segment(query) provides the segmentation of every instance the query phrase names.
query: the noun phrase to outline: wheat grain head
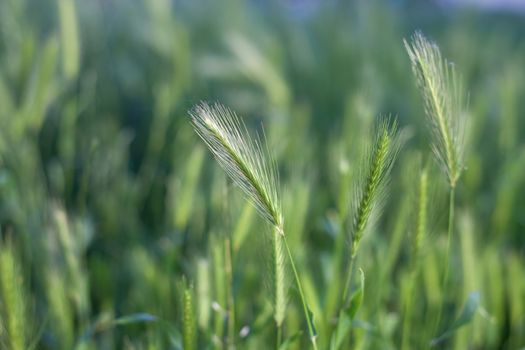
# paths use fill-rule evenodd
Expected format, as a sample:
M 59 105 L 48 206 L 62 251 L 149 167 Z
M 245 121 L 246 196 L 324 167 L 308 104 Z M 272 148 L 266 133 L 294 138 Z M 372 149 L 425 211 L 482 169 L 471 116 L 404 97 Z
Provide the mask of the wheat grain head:
M 352 205 L 354 214 L 353 221 L 351 241 L 351 257 L 355 257 L 359 243 L 371 218 L 373 211 L 380 211 L 385 201 L 386 192 L 385 190 L 388 177 L 398 152 L 402 143 L 402 139 L 397 132 L 397 121 L 390 122 L 390 118 L 382 118 L 378 124 L 375 139 L 371 146 L 365 153 L 363 164 L 361 168 L 357 185 L 354 188 L 354 197 Z
M 283 221 L 281 209 L 281 204 L 277 189 L 278 179 L 275 162 L 271 157 L 266 146 L 263 146 L 263 139 L 258 135 L 249 135 L 245 125 L 234 112 L 218 103 L 211 106 L 203 102 L 190 111 L 191 120 L 197 133 L 207 145 L 220 165 L 234 182 L 244 193 L 264 218 L 283 233 Z
M 433 137 L 432 149 L 440 165 L 446 174 L 450 186 L 455 187 L 463 169 L 465 115 L 465 105 L 461 80 L 453 64 L 442 57 L 439 47 L 434 43 L 426 39 L 420 32 L 415 32 L 410 43 L 404 40 L 404 44 L 410 58 L 414 75 L 424 100 L 426 114 L 430 123 Z

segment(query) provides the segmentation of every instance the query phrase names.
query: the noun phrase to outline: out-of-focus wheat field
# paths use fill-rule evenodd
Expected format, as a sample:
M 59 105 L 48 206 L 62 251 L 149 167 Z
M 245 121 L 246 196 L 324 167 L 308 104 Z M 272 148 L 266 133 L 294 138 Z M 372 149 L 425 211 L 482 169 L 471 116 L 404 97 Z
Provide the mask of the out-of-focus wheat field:
M 315 325 L 318 349 L 522 349 L 525 345 L 525 13 L 516 8 L 465 7 L 447 2 L 396 0 L 386 1 L 126 0 L 1 0 L 0 11 L 0 349 L 306 349 L 311 346 L 298 290 L 290 271 L 282 341 L 277 342 L 272 300 L 271 229 L 217 164 L 192 127 L 188 111 L 202 101 L 219 102 L 236 111 L 251 133 L 265 134 L 267 146 L 277 164 L 285 230 Z M 403 39 L 409 40 L 417 30 L 433 41 L 461 75 L 467 101 L 468 122 L 465 133 L 465 168 L 457 185 L 448 277 L 445 282 L 449 188 L 431 149 L 431 132 Z M 347 325 L 337 348 L 333 343 L 350 251 L 353 199 L 365 152 L 381 115 L 396 118 L 406 140 L 393 166 L 381 207 L 364 236 L 354 265 L 364 273 L 363 291 L 357 271 L 351 289 L 363 292 L 363 301 Z M 413 256 L 418 219 L 418 190 L 422 168 L 428 171 L 428 198 L 426 227 L 417 256 Z

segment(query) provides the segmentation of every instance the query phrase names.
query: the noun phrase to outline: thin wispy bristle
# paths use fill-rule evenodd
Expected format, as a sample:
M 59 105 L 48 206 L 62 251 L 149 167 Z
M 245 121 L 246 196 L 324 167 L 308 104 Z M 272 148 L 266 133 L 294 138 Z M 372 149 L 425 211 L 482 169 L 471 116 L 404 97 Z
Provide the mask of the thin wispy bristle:
M 464 124 L 465 120 L 464 99 L 461 82 L 453 64 L 442 58 L 439 47 L 425 38 L 421 33 L 417 32 L 413 37 L 411 43 L 404 40 L 405 46 L 411 61 L 413 71 L 425 102 L 425 111 L 431 124 L 434 139 L 432 147 L 435 154 L 446 174 L 451 187 L 455 187 L 463 169 L 464 137 Z
M 262 139 L 257 135 L 249 135 L 245 125 L 234 112 L 220 104 L 209 105 L 205 103 L 201 103 L 190 112 L 191 119 L 197 133 L 208 146 L 220 165 L 235 183 L 253 203 L 262 216 L 281 231 L 283 226 L 280 200 L 277 190 L 277 174 L 276 167 Z
M 376 137 L 370 149 L 366 152 L 365 159 L 363 166 L 364 171 L 361 175 L 358 183 L 355 187 L 353 210 L 354 215 L 352 233 L 352 257 L 357 253 L 357 248 L 373 212 L 381 209 L 385 199 L 385 185 L 401 144 L 401 140 L 397 134 L 397 122 L 390 123 L 389 118 L 384 118 L 380 122 L 377 128 Z

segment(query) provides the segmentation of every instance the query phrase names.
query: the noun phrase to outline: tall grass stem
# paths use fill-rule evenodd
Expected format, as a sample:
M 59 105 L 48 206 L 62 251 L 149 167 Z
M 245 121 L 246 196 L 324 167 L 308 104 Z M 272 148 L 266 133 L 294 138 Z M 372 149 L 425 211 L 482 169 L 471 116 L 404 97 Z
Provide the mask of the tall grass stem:
M 455 212 L 455 187 L 451 187 L 449 197 L 449 213 L 448 224 L 447 241 L 446 252 L 445 271 L 443 279 L 443 287 L 446 291 L 446 285 L 448 282 L 450 265 L 451 249 L 452 242 L 453 236 L 454 216 Z
M 314 324 L 309 311 L 307 304 L 305 295 L 303 291 L 302 285 L 291 251 L 287 242 L 286 236 L 282 236 L 290 262 L 300 296 L 307 323 L 308 330 L 311 342 L 314 349 L 317 350 L 317 344 L 316 339 L 317 337 Z
M 279 228 L 275 227 L 273 231 L 273 257 L 272 261 L 273 265 L 274 289 L 274 317 L 277 329 L 277 339 L 279 347 L 282 340 L 282 326 L 285 318 L 287 297 L 286 288 L 286 269 L 283 242 L 283 236 L 282 232 Z
M 354 269 L 355 257 L 353 254 L 350 258 L 348 269 L 349 271 L 345 284 L 342 301 L 345 306 L 348 305 L 349 299 L 348 299 L 354 274 Z
M 419 183 L 417 208 L 415 230 L 413 237 L 411 260 L 409 271 L 407 290 L 405 300 L 404 315 L 402 335 L 402 344 L 401 349 L 409 349 L 410 345 L 412 314 L 412 304 L 413 306 L 412 296 L 417 280 L 419 270 L 420 258 L 420 253 L 422 242 L 426 234 L 427 228 L 428 186 L 428 176 L 427 169 L 423 168 L 419 177 Z
M 445 307 L 447 296 L 447 287 L 449 276 L 451 249 L 453 234 L 454 217 L 455 203 L 455 187 L 451 187 L 449 195 L 449 210 L 448 227 L 446 248 L 445 265 L 445 270 L 443 275 L 442 286 L 442 294 L 443 302 L 441 307 L 439 308 L 435 322 L 434 333 L 438 332 L 441 321 L 444 307 Z

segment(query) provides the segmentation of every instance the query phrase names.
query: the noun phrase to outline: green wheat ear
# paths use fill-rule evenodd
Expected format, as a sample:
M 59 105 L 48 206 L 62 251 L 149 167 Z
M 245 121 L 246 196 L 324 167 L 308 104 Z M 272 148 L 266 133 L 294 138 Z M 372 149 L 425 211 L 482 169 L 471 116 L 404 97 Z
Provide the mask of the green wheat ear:
M 375 138 L 370 147 L 366 150 L 358 177 L 358 181 L 354 189 L 354 197 L 351 206 L 353 215 L 352 220 L 350 257 L 347 277 L 343 293 L 343 303 L 347 305 L 350 301 L 349 294 L 353 276 L 355 258 L 362 238 L 367 227 L 371 224 L 373 212 L 378 213 L 382 208 L 385 202 L 386 190 L 386 186 L 390 172 L 400 148 L 406 136 L 397 134 L 397 121 L 391 122 L 389 118 L 381 118 L 375 133 Z
M 389 174 L 401 145 L 403 140 L 397 135 L 397 122 L 390 122 L 389 118 L 382 118 L 378 125 L 374 142 L 366 153 L 357 185 L 354 190 L 354 199 L 352 205 L 354 214 L 351 241 L 351 258 L 353 259 L 357 253 L 358 247 L 366 228 L 370 221 L 373 211 L 379 211 L 382 207 L 384 203 L 386 193 L 385 189 Z
M 433 150 L 448 179 L 449 185 L 455 187 L 463 168 L 465 115 L 462 83 L 453 64 L 442 58 L 439 48 L 435 43 L 428 41 L 421 33 L 417 32 L 412 37 L 411 44 L 404 40 L 405 46 L 412 64 L 412 69 L 423 97 L 425 105 L 425 111 L 431 126 L 433 137 Z
M 205 103 L 201 103 L 190 112 L 191 119 L 197 133 L 207 145 L 220 165 L 234 182 L 244 193 L 266 220 L 282 232 L 283 222 L 281 210 L 281 204 L 277 189 L 277 181 L 278 177 L 275 164 L 267 149 L 263 147 L 263 143 L 259 135 L 250 135 L 243 123 L 234 112 L 219 104 L 209 105 Z

